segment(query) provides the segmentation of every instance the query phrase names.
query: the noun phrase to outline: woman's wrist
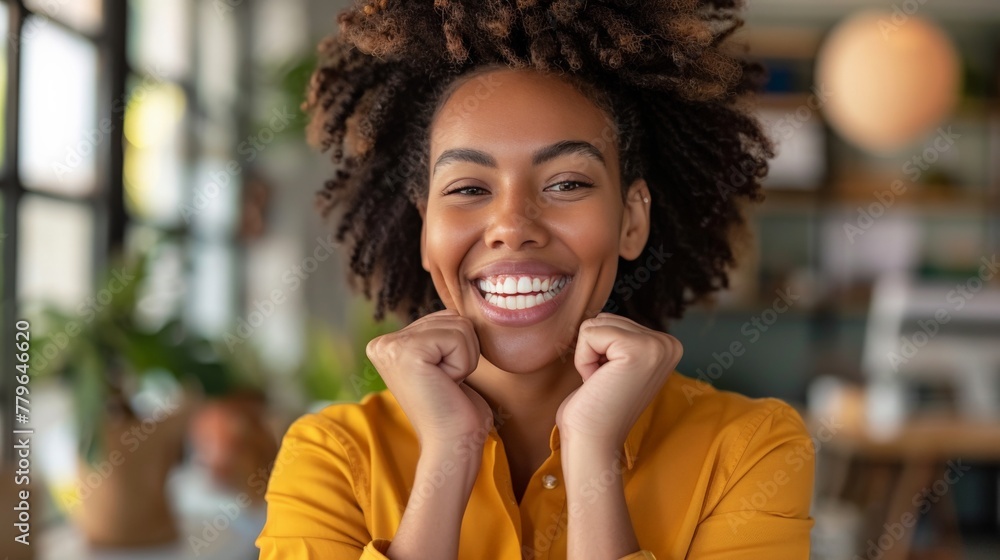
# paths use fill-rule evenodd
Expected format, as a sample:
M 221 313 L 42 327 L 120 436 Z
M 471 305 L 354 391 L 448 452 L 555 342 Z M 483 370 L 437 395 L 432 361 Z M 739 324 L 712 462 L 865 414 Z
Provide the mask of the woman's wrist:
M 463 490 L 465 495 L 470 494 L 482 462 L 482 445 L 477 447 L 462 440 L 449 443 L 440 442 L 422 445 L 417 465 L 417 472 L 415 478 L 414 494 L 420 491 L 427 492 L 426 488 L 419 488 L 418 483 L 435 487 L 446 485 Z
M 567 495 L 568 525 L 568 545 L 569 557 L 593 553 L 595 557 L 620 558 L 639 550 L 638 545 L 625 500 L 623 474 L 626 467 L 621 447 L 574 437 L 570 437 L 569 441 L 559 443 Z
M 571 451 L 575 454 L 581 454 L 593 456 L 598 455 L 607 455 L 614 456 L 616 452 L 621 450 L 623 446 L 623 442 L 620 444 L 615 441 L 617 439 L 609 436 L 602 437 L 576 432 L 571 429 L 564 428 L 560 425 L 559 430 L 560 447 L 562 451 L 561 455 L 565 457 L 567 451 Z
M 394 560 L 404 560 L 428 558 L 457 558 L 461 524 L 481 463 L 481 454 L 469 453 L 457 446 L 428 445 L 422 447 L 415 474 L 414 483 L 399 527 L 386 554 Z

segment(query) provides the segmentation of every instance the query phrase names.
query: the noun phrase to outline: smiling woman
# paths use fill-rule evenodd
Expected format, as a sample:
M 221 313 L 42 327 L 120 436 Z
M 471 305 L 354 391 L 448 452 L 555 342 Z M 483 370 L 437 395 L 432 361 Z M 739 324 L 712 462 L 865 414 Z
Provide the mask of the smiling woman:
M 286 436 L 268 491 L 268 521 L 258 541 L 262 558 L 761 558 L 807 558 L 814 459 L 810 436 L 798 414 L 784 402 L 717 391 L 674 371 L 683 353 L 681 342 L 664 331 L 687 306 L 726 286 L 728 270 L 735 262 L 732 237 L 743 227 L 740 200 L 758 200 L 771 149 L 758 124 L 738 102 L 759 80 L 759 69 L 728 54 L 721 44 L 739 24 L 732 1 L 708 0 L 629 2 L 542 1 L 434 2 L 377 0 L 340 14 L 340 34 L 323 42 L 306 103 L 313 144 L 332 153 L 338 172 L 319 195 L 321 212 L 334 218 L 358 289 L 377 301 L 376 316 L 392 311 L 408 319 L 406 328 L 371 340 L 366 351 L 389 389 L 354 404 L 338 404 L 297 421 Z

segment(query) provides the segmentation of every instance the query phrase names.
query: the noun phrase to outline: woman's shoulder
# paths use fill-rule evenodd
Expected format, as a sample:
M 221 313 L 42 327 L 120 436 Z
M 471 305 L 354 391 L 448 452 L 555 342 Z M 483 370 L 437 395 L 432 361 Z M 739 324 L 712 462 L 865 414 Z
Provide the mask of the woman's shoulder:
M 789 440 L 810 438 L 808 430 L 798 410 L 783 400 L 771 397 L 753 398 L 736 392 L 718 389 L 703 381 L 675 372 L 671 374 L 661 394 L 658 408 L 661 417 L 655 423 L 669 432 L 682 432 L 694 438 L 714 440 L 727 446 L 746 447 L 752 440 L 762 445 L 773 445 Z
M 387 389 L 366 394 L 357 402 L 340 401 L 328 404 L 312 412 L 299 417 L 290 427 L 287 433 L 298 438 L 310 433 L 315 435 L 319 434 L 334 438 L 344 443 L 363 443 L 377 437 L 408 436 L 413 435 L 412 429 L 393 395 Z
M 759 530 L 778 531 L 778 519 L 808 519 L 809 505 L 815 474 L 815 451 L 814 442 L 800 414 L 793 406 L 777 398 L 754 398 L 735 392 L 718 389 L 705 382 L 675 372 L 671 374 L 657 401 L 658 405 L 646 433 L 642 452 L 651 472 L 686 488 L 699 520 L 698 530 L 712 536 L 701 539 L 704 547 L 707 539 L 730 536 L 741 526 L 750 523 Z M 809 525 L 800 522 L 791 529 L 808 534 Z

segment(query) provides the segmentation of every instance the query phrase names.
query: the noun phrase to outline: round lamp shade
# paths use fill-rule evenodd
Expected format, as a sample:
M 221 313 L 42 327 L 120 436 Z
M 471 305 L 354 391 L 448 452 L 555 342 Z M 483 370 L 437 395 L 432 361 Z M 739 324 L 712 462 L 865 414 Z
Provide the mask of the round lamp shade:
M 865 11 L 846 19 L 833 30 L 822 46 L 817 60 L 816 81 L 818 88 L 831 92 L 823 110 L 832 127 L 845 139 L 864 149 L 875 152 L 893 152 L 926 135 L 945 118 L 956 104 L 959 92 L 960 64 L 956 50 L 948 37 L 931 22 L 916 16 L 879 11 Z

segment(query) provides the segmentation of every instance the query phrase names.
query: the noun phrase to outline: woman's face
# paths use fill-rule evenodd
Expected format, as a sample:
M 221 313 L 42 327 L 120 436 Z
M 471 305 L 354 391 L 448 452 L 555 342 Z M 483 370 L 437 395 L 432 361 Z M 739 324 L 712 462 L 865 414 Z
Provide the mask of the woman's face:
M 648 236 L 648 191 L 642 179 L 632 185 L 623 204 L 617 155 L 611 123 L 600 109 L 570 85 L 554 77 L 527 70 L 496 70 L 460 84 L 441 108 L 431 125 L 429 185 L 421 242 L 423 266 L 430 274 L 443 304 L 473 321 L 484 358 L 505 371 L 530 372 L 562 359 L 572 365 L 572 343 L 582 321 L 597 314 L 605 304 L 615 280 L 619 255 L 632 260 L 640 254 Z

